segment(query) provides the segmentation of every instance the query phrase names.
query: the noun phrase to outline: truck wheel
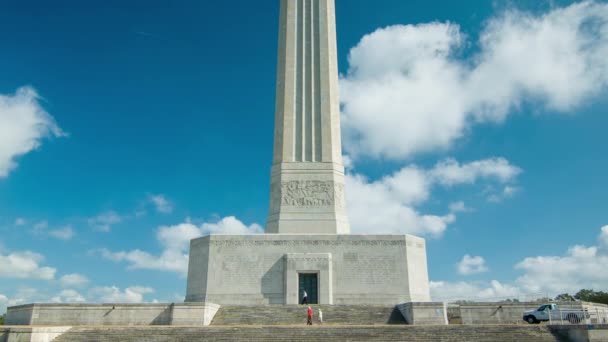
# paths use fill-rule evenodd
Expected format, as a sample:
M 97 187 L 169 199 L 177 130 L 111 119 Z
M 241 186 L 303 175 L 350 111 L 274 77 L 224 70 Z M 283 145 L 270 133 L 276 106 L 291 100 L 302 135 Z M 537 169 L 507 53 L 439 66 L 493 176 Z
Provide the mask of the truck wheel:
M 535 320 L 534 316 L 528 316 L 526 319 L 526 320 L 529 324 L 533 324 L 537 323 L 536 318 Z

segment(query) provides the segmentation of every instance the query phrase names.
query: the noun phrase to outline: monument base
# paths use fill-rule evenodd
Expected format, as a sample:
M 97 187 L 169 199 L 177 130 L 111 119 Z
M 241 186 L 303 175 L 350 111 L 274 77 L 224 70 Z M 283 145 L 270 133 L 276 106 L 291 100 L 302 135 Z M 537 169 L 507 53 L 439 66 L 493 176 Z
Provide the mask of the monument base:
M 228 305 L 299 304 L 305 286 L 308 293 L 308 302 L 312 304 L 369 305 L 394 305 L 406 302 L 430 302 L 427 267 L 425 239 L 407 235 L 306 235 L 265 234 L 261 235 L 213 235 L 193 240 L 191 244 L 186 302 L 210 302 Z

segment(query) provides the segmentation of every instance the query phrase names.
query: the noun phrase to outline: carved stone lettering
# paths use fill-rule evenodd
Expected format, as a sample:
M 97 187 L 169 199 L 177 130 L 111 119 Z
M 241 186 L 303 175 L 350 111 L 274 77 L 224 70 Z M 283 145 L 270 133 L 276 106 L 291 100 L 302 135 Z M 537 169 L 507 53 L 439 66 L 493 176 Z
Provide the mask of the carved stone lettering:
M 209 245 L 221 247 L 257 247 L 280 246 L 285 247 L 314 246 L 363 246 L 367 247 L 386 246 L 405 246 L 406 242 L 403 240 L 345 240 L 341 241 L 331 240 L 254 240 L 211 240 Z

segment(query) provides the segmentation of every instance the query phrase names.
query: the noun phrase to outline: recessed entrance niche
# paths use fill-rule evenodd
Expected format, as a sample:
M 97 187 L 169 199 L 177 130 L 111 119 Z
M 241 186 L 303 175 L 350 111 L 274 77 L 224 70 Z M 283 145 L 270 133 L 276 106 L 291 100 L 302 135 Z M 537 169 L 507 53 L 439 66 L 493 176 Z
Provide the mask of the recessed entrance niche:
M 299 273 L 299 288 L 300 298 L 302 298 L 305 290 L 307 294 L 307 300 L 308 304 L 319 304 L 318 295 L 319 290 L 318 281 L 318 273 Z

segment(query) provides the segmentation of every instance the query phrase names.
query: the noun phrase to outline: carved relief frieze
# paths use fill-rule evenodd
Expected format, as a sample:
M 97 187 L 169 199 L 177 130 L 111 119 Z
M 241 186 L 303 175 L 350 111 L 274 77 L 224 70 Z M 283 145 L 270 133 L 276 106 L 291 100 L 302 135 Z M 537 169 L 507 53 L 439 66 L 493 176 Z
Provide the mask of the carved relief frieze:
M 339 207 L 344 207 L 344 185 L 332 181 L 310 180 L 294 180 L 282 182 L 278 187 L 278 184 L 273 184 L 271 192 L 271 206 L 276 209 L 280 206 L 293 207 L 328 207 L 336 205 Z

